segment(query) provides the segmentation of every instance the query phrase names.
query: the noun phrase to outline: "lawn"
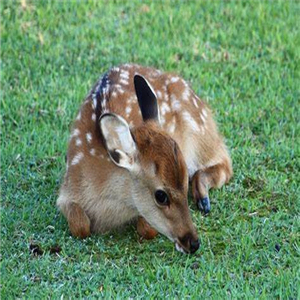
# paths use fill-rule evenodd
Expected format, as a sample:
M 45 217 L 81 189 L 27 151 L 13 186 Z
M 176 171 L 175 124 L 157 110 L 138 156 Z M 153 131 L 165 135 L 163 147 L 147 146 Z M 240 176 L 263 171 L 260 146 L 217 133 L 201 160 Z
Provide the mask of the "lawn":
M 28 298 L 70 298 L 167 299 L 296 299 L 300 299 L 299 240 L 300 147 L 299 143 L 300 125 L 300 31 L 299 26 L 300 1 L 126 1 L 1 1 L 1 270 L 1 299 Z M 176 72 L 189 81 L 196 92 L 211 105 L 231 152 L 235 176 L 227 186 L 211 192 L 212 210 L 208 217 L 202 217 L 190 200 L 190 208 L 201 239 L 201 249 L 194 255 L 184 255 L 175 251 L 173 244 L 161 235 L 152 241 L 140 241 L 134 226 L 128 226 L 124 231 L 80 240 L 71 237 L 65 220 L 58 212 L 55 205 L 59 187 L 65 168 L 65 158 L 70 126 L 82 101 L 98 77 L 110 67 L 126 62 L 134 62 Z M 33 249 L 33 244 L 41 249 Z

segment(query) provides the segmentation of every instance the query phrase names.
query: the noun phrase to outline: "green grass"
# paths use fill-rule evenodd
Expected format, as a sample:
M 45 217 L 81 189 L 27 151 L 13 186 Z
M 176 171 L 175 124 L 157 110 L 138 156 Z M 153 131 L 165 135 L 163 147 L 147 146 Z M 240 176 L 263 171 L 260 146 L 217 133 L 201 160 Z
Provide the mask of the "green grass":
M 1 299 L 79 297 L 176 299 L 238 299 L 300 299 L 299 238 L 300 100 L 300 32 L 299 27 L 300 1 L 180 1 L 174 2 L 108 1 L 82 1 L 30 2 L 24 7 L 17 1 L 1 1 L 1 186 L 2 190 L 1 215 Z M 235 175 L 230 184 L 211 193 L 212 211 L 208 217 L 203 218 L 190 201 L 193 218 L 201 238 L 201 250 L 194 256 L 183 255 L 174 250 L 174 245 L 161 236 L 150 242 L 140 242 L 135 229 L 130 225 L 125 231 L 101 236 L 94 236 L 83 241 L 71 238 L 66 222 L 55 207 L 58 189 L 65 169 L 64 159 L 66 151 L 70 125 L 82 101 L 96 79 L 110 67 L 125 62 L 133 62 L 177 72 L 190 82 L 197 93 L 210 104 L 215 113 L 217 121 L 231 151 Z M 36 243 L 45 251 L 42 256 L 33 256 L 29 250 L 30 243 Z M 59 255 L 49 253 L 55 243 L 63 248 Z

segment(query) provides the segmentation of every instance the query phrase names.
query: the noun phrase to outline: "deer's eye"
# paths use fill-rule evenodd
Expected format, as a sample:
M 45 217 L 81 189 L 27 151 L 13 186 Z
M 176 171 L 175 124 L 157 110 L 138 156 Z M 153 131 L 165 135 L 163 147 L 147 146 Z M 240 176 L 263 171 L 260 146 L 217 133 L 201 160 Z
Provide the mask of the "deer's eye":
M 168 195 L 162 190 L 157 190 L 155 193 L 156 202 L 160 205 L 169 205 L 170 202 L 169 201 Z

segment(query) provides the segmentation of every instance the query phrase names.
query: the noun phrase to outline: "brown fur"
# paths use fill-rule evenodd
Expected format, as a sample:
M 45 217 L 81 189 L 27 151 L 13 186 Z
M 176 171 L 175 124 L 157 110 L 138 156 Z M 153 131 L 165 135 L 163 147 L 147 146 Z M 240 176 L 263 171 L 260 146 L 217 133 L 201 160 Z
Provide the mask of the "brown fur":
M 149 225 L 143 217 L 139 217 L 137 224 L 137 230 L 139 235 L 143 238 L 149 240 L 155 238 L 158 233 L 158 232 Z
M 210 110 L 205 103 L 201 101 L 185 81 L 176 75 L 161 72 L 155 69 L 132 65 L 125 65 L 110 70 L 107 75 L 110 85 L 99 94 L 95 93 L 101 84 L 101 79 L 93 88 L 83 104 L 74 124 L 67 155 L 67 170 L 58 201 L 58 205 L 68 220 L 70 229 L 73 235 L 83 237 L 93 232 L 105 232 L 137 218 L 144 211 L 148 216 L 148 223 L 175 241 L 180 237 L 191 236 L 196 240 L 197 234 L 192 223 L 187 203 L 188 178 L 192 181 L 192 189 L 195 200 L 206 196 L 209 188 L 219 187 L 230 179 L 232 175 L 231 161 L 223 140 L 217 129 Z M 138 149 L 137 160 L 141 167 L 138 174 L 133 175 L 125 169 L 117 167 L 111 160 L 105 148 L 98 121 L 99 117 L 105 112 L 113 113 L 127 120 Z M 134 88 L 133 81 L 134 74 L 142 75 L 148 80 L 156 94 L 160 113 L 160 124 L 151 121 L 143 123 Z M 153 202 L 153 194 L 159 185 L 170 194 L 171 206 L 158 209 Z M 187 245 L 180 245 L 187 249 Z

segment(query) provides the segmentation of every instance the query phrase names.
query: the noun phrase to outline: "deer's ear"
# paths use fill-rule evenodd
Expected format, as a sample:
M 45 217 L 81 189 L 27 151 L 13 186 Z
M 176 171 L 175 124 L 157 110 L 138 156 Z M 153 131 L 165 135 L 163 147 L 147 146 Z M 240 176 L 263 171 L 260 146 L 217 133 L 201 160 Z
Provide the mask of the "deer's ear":
M 121 117 L 114 114 L 108 113 L 101 116 L 100 121 L 100 128 L 105 142 L 106 148 L 111 159 L 116 165 L 120 167 L 125 168 L 131 171 L 137 168 L 136 155 L 137 149 L 136 144 L 132 136 L 128 125 L 126 121 Z
M 153 89 L 149 83 L 143 76 L 139 75 L 135 75 L 134 78 L 134 84 L 137 97 L 139 105 L 142 115 L 144 121 L 153 120 L 159 123 L 160 121 L 157 98 L 155 93 Z

